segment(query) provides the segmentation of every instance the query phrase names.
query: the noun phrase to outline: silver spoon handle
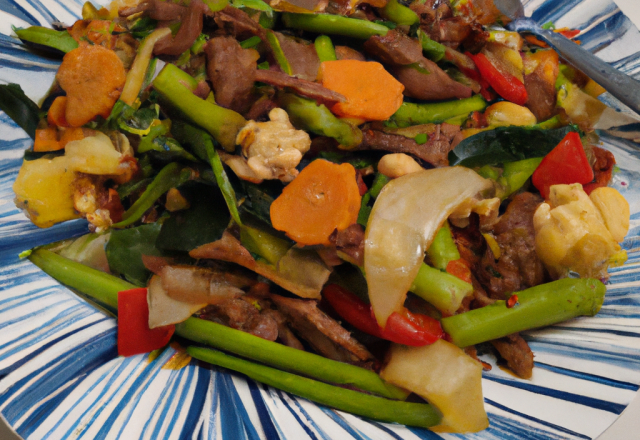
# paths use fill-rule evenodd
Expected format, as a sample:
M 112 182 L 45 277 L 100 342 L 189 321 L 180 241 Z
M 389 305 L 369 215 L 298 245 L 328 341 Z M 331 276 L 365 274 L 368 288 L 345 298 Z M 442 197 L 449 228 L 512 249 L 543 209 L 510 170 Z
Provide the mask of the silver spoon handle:
M 554 49 L 568 62 L 573 66 L 580 70 L 604 88 L 610 93 L 638 114 L 640 114 L 640 82 L 614 68 L 594 55 L 560 34 L 552 31 L 538 28 L 534 32 Z

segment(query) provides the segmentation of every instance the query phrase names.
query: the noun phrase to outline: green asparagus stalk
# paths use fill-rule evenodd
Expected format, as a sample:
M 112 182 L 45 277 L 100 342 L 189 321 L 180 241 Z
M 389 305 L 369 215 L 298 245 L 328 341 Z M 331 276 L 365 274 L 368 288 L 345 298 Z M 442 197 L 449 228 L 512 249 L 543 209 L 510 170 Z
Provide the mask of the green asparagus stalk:
M 192 170 L 187 167 L 183 167 L 174 162 L 167 165 L 161 170 L 144 192 L 128 210 L 124 212 L 121 221 L 112 225 L 113 228 L 122 228 L 131 225 L 141 218 L 148 209 L 152 207 L 154 202 L 164 194 L 171 189 L 179 186 L 192 178 Z
M 440 311 L 448 315 L 453 314 L 460 306 L 463 299 L 473 291 L 472 285 L 450 274 L 429 266 L 423 263 L 420 267 L 419 271 L 409 290 L 424 299 L 435 307 Z
M 450 336 L 453 343 L 460 347 L 464 347 L 499 338 L 521 331 L 555 324 L 579 316 L 595 316 L 600 309 L 607 289 L 602 282 L 594 279 L 576 279 L 566 278 L 517 292 L 518 303 L 509 309 L 504 301 L 497 301 L 491 305 L 442 319 L 442 327 Z
M 283 72 L 289 75 L 293 74 L 292 68 L 284 52 L 281 47 L 280 43 L 276 35 L 273 31 L 267 31 L 266 35 L 267 37 L 267 41 L 270 47 L 274 57 L 279 66 Z
M 343 146 L 347 148 L 353 147 L 359 145 L 362 140 L 362 133 L 359 128 L 348 123 L 336 117 L 323 105 L 318 105 L 315 101 L 297 96 L 297 95 L 289 93 L 280 93 L 278 96 L 278 103 L 285 109 L 289 116 L 293 125 L 300 129 L 313 132 L 318 135 L 330 137 L 335 139 Z
M 52 29 L 39 26 L 31 26 L 24 29 L 13 28 L 14 31 L 20 40 L 26 43 L 31 43 L 36 45 L 40 45 L 57 50 L 64 53 L 67 53 L 78 47 L 78 44 L 67 31 L 59 31 Z
M 427 250 L 428 255 L 431 263 L 435 268 L 442 270 L 446 270 L 448 263 L 461 258 L 457 247 L 454 241 L 448 222 L 445 222 L 443 226 L 438 230 L 431 245 Z
M 190 318 L 186 321 L 176 325 L 176 334 L 190 340 L 232 353 L 284 370 L 304 375 L 335 384 L 355 386 L 360 389 L 393 399 L 405 400 L 408 395 L 406 391 L 384 381 L 374 372 L 352 365 L 328 359 L 321 356 L 269 341 L 244 332 L 227 327 L 217 323 L 196 318 Z
M 286 27 L 324 34 L 339 35 L 361 39 L 367 39 L 375 35 L 385 36 L 390 28 L 373 22 L 346 17 L 338 15 L 324 14 L 309 14 L 283 13 L 282 18 L 283 22 Z
M 380 15 L 385 19 L 401 25 L 405 25 L 410 26 L 414 24 L 419 23 L 420 19 L 418 15 L 414 11 L 398 2 L 398 0 L 389 0 L 385 6 L 379 9 Z
M 485 109 L 487 104 L 480 94 L 473 97 L 459 100 L 436 103 L 412 103 L 404 102 L 398 110 L 390 119 L 393 122 L 399 127 L 431 123 L 440 123 L 448 119 L 461 115 L 468 114 L 474 111 L 481 111 Z
M 173 64 L 167 64 L 153 82 L 153 86 L 166 101 L 173 107 L 178 110 L 193 123 L 200 126 L 209 132 L 221 145 L 226 150 L 232 152 L 235 148 L 235 141 L 238 131 L 245 125 L 246 121 L 240 114 L 197 97 L 192 92 L 197 86 L 196 80 Z
M 329 36 L 323 35 L 319 35 L 316 39 L 314 43 L 317 55 L 318 55 L 320 62 L 329 61 L 333 61 L 337 60 L 334 46 Z
M 218 351 L 196 347 L 188 347 L 187 353 L 197 359 L 242 373 L 255 380 L 305 398 L 314 402 L 357 415 L 385 422 L 392 422 L 427 428 L 440 424 L 441 415 L 433 406 L 427 404 L 396 401 L 361 393 L 281 371 L 245 360 L 230 356 Z
M 431 39 L 423 32 L 419 30 L 418 37 L 424 52 L 431 61 L 437 62 L 441 60 L 445 57 L 446 51 L 446 47 L 443 45 Z
M 373 372 L 359 367 L 331 360 L 315 354 L 299 350 L 266 340 L 250 334 L 197 318 L 191 318 L 176 326 L 176 334 L 196 342 L 208 344 L 274 366 L 301 373 L 313 378 L 338 384 L 350 384 L 363 390 L 393 399 L 406 399 L 408 392 L 386 382 Z M 43 249 L 36 249 L 29 256 L 30 261 L 60 282 L 93 298 L 113 311 L 117 311 L 118 299 L 118 292 L 138 287 L 119 278 L 102 272 Z

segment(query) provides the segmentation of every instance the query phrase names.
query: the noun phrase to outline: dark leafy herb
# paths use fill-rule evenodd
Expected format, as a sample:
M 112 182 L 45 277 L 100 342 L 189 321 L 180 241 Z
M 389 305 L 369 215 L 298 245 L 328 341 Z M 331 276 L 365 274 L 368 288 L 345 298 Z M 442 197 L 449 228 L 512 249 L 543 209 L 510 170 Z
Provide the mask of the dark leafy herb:
M 157 21 L 148 17 L 142 17 L 134 23 L 130 30 L 131 30 L 132 36 L 138 39 L 143 39 L 154 31 L 157 27 Z
M 142 262 L 142 255 L 157 256 L 164 256 L 163 252 L 156 248 L 155 243 L 161 228 L 159 222 L 121 230 L 113 230 L 106 247 L 106 253 L 111 271 L 122 276 L 131 283 L 141 286 L 145 286 L 150 275 Z
M 495 129 L 481 132 L 466 139 L 459 143 L 449 155 L 450 165 L 461 165 L 469 167 L 478 167 L 486 165 L 494 165 L 537 157 L 543 157 L 548 153 L 571 131 L 577 131 L 576 127 L 570 126 L 552 130 L 543 130 L 512 126 L 510 127 L 499 127 Z
M 181 194 L 190 202 L 190 208 L 172 213 L 169 218 L 163 224 L 156 242 L 157 247 L 164 250 L 181 251 L 187 252 L 201 245 L 215 241 L 221 238 L 224 231 L 229 224 L 230 216 L 219 189 L 208 185 L 194 183 L 181 188 Z
M 16 84 L 9 84 L 5 85 L 0 85 L 0 110 L 4 111 L 7 115 L 33 139 L 35 139 L 35 133 L 40 117 L 40 112 L 36 103 L 26 96 L 20 86 Z
M 271 204 L 278 196 L 282 191 L 282 184 L 278 181 L 267 181 L 260 185 L 256 185 L 242 180 L 241 185 L 241 191 L 237 191 L 245 195 L 245 202 L 240 206 L 240 210 L 251 214 L 271 227 L 270 212 L 270 208 Z

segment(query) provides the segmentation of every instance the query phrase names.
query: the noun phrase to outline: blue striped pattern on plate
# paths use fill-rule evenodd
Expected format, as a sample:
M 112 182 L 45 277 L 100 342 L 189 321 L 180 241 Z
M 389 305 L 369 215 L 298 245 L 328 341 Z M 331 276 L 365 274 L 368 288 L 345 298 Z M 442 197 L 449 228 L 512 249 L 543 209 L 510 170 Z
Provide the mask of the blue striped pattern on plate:
M 442 437 L 429 431 L 369 421 L 331 410 L 222 370 L 183 360 L 185 356 L 170 347 L 160 353 L 123 358 L 117 356 L 115 320 L 56 283 L 30 263 L 16 257 L 22 250 L 86 232 L 86 222 L 77 220 L 43 230 L 33 227 L 14 206 L 11 185 L 17 174 L 23 152 L 32 142 L 0 111 L 0 412 L 22 437 L 33 439 L 279 439 L 433 439 Z M 468 436 L 441 435 L 445 438 L 499 439 L 591 439 L 603 432 L 631 401 L 640 384 L 640 178 L 640 151 L 634 143 L 602 133 L 606 148 L 614 151 L 621 169 L 613 183 L 632 204 L 632 228 L 624 244 L 631 258 L 623 268 L 614 269 L 605 303 L 597 318 L 580 319 L 525 335 L 536 356 L 533 380 L 521 380 L 499 368 L 489 353 L 482 357 L 495 367 L 484 375 L 483 388 L 491 425 L 486 431 Z M 525 0 L 526 12 L 540 22 L 554 21 L 558 25 L 581 29 L 582 44 L 625 72 L 640 78 L 640 33 L 610 0 Z M 45 24 L 54 21 L 71 23 L 81 10 L 81 0 L 0 0 L 0 83 L 18 82 L 29 96 L 39 100 L 50 87 L 58 62 L 33 56 L 11 37 L 11 25 Z M 621 131 L 638 130 L 626 120 Z M 613 98 L 605 97 L 608 103 L 620 107 Z

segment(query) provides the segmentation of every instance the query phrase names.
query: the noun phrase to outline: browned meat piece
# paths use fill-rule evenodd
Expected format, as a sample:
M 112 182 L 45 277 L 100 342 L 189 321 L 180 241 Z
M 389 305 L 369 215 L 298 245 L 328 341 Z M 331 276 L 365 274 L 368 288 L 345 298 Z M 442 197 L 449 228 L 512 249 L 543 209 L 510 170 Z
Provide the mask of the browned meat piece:
M 364 48 L 366 52 L 374 56 L 386 64 L 397 66 L 418 63 L 423 60 L 422 48 L 419 42 L 396 30 L 391 30 L 384 36 L 371 36 L 364 44 Z
M 437 167 L 448 166 L 448 153 L 452 150 L 451 142 L 454 137 L 459 131 L 459 127 L 444 123 L 443 124 L 434 126 L 434 132 L 430 134 L 428 141 L 424 144 L 418 144 L 412 139 L 400 135 L 388 134 L 380 131 L 372 130 L 363 130 L 363 141 L 361 145 L 357 147 L 360 150 L 382 150 L 397 153 L 403 153 L 410 154 Z
M 336 58 L 339 60 L 344 60 L 346 59 L 351 60 L 366 61 L 365 56 L 360 52 L 347 46 L 341 46 L 337 45 L 339 46 L 335 46 Z
M 363 266 L 364 262 L 364 228 L 358 224 L 354 224 L 341 231 L 336 230 L 330 235 L 330 240 L 337 250 L 352 260 L 350 262 L 358 266 Z
M 548 82 L 544 79 L 543 75 L 540 71 L 536 70 L 530 74 L 524 76 L 524 84 L 527 92 L 528 98 L 526 105 L 536 117 L 538 121 L 543 121 L 555 115 L 557 111 L 556 106 L 556 94 L 555 85 Z
M 271 315 L 265 314 L 261 314 L 257 308 L 244 298 L 237 298 L 229 299 L 219 304 L 209 306 L 202 310 L 200 314 L 200 318 L 216 322 L 260 337 L 274 342 L 278 336 L 278 325 Z
M 151 0 L 142 2 L 133 7 L 123 8 L 119 10 L 119 16 L 126 17 L 142 12 L 146 16 L 159 21 L 167 21 L 180 20 L 187 10 L 187 7 L 176 3 L 157 0 Z
M 471 35 L 471 25 L 461 17 L 451 17 L 439 21 L 432 27 L 430 35 L 433 40 L 456 47 L 463 41 Z
M 276 102 L 272 98 L 265 95 L 254 102 L 248 112 L 244 115 L 246 119 L 255 121 L 262 120 L 267 120 L 267 117 L 270 111 L 278 106 Z
M 347 99 L 341 94 L 323 87 L 321 84 L 293 77 L 281 72 L 273 70 L 257 70 L 255 73 L 255 80 L 272 85 L 278 88 L 291 88 L 298 94 L 318 101 L 322 103 L 333 104 L 343 102 Z
M 616 163 L 614 155 L 610 152 L 604 149 L 595 146 L 591 148 L 594 159 L 593 167 L 594 173 L 594 183 L 584 185 L 585 191 L 594 189 L 600 186 L 607 186 L 611 180 L 613 169 Z
M 516 333 L 503 338 L 491 341 L 492 345 L 497 349 L 503 359 L 507 361 L 507 366 L 519 377 L 527 379 L 531 378 L 534 364 L 533 359 L 534 355 L 527 343 L 520 335 Z
M 287 319 L 293 329 L 319 353 L 328 358 L 372 369 L 375 360 L 372 354 L 361 344 L 352 337 L 350 333 L 337 322 L 317 308 L 317 301 L 288 298 L 273 294 L 271 298 L 277 308 Z
M 304 347 L 300 341 L 288 326 L 288 323 L 285 317 L 278 310 L 272 309 L 265 309 L 262 314 L 270 316 L 277 323 L 278 329 L 278 341 L 284 345 L 301 350 L 304 350 Z
M 241 9 L 228 5 L 223 9 L 214 13 L 214 20 L 221 30 L 232 37 L 236 37 L 241 40 L 254 36 L 260 37 L 262 41 L 266 41 L 266 30 Z
M 282 50 L 289 63 L 292 70 L 292 75 L 305 80 L 312 81 L 316 80 L 320 63 L 314 44 L 309 43 L 303 40 L 282 34 L 278 32 L 274 32 L 280 44 Z
M 205 10 L 208 10 L 207 6 L 200 0 L 193 0 L 189 5 L 185 14 L 181 19 L 181 26 L 174 38 L 169 35 L 157 42 L 154 47 L 153 53 L 156 55 L 167 55 L 178 56 L 190 48 L 202 31 L 203 25 L 203 17 Z
M 489 248 L 483 258 L 477 273 L 479 279 L 486 288 L 492 298 L 505 299 L 508 294 L 540 284 L 545 281 L 545 270 L 535 251 L 535 232 L 533 226 L 533 214 L 542 200 L 540 196 L 527 192 L 516 195 L 508 206 L 505 213 L 494 227 L 492 231 L 502 251 L 497 263 Z
M 229 37 L 214 37 L 204 47 L 208 60 L 207 73 L 213 87 L 217 104 L 242 113 L 250 108 L 254 100 L 253 91 L 258 55 L 256 51 L 242 48 L 235 38 Z

